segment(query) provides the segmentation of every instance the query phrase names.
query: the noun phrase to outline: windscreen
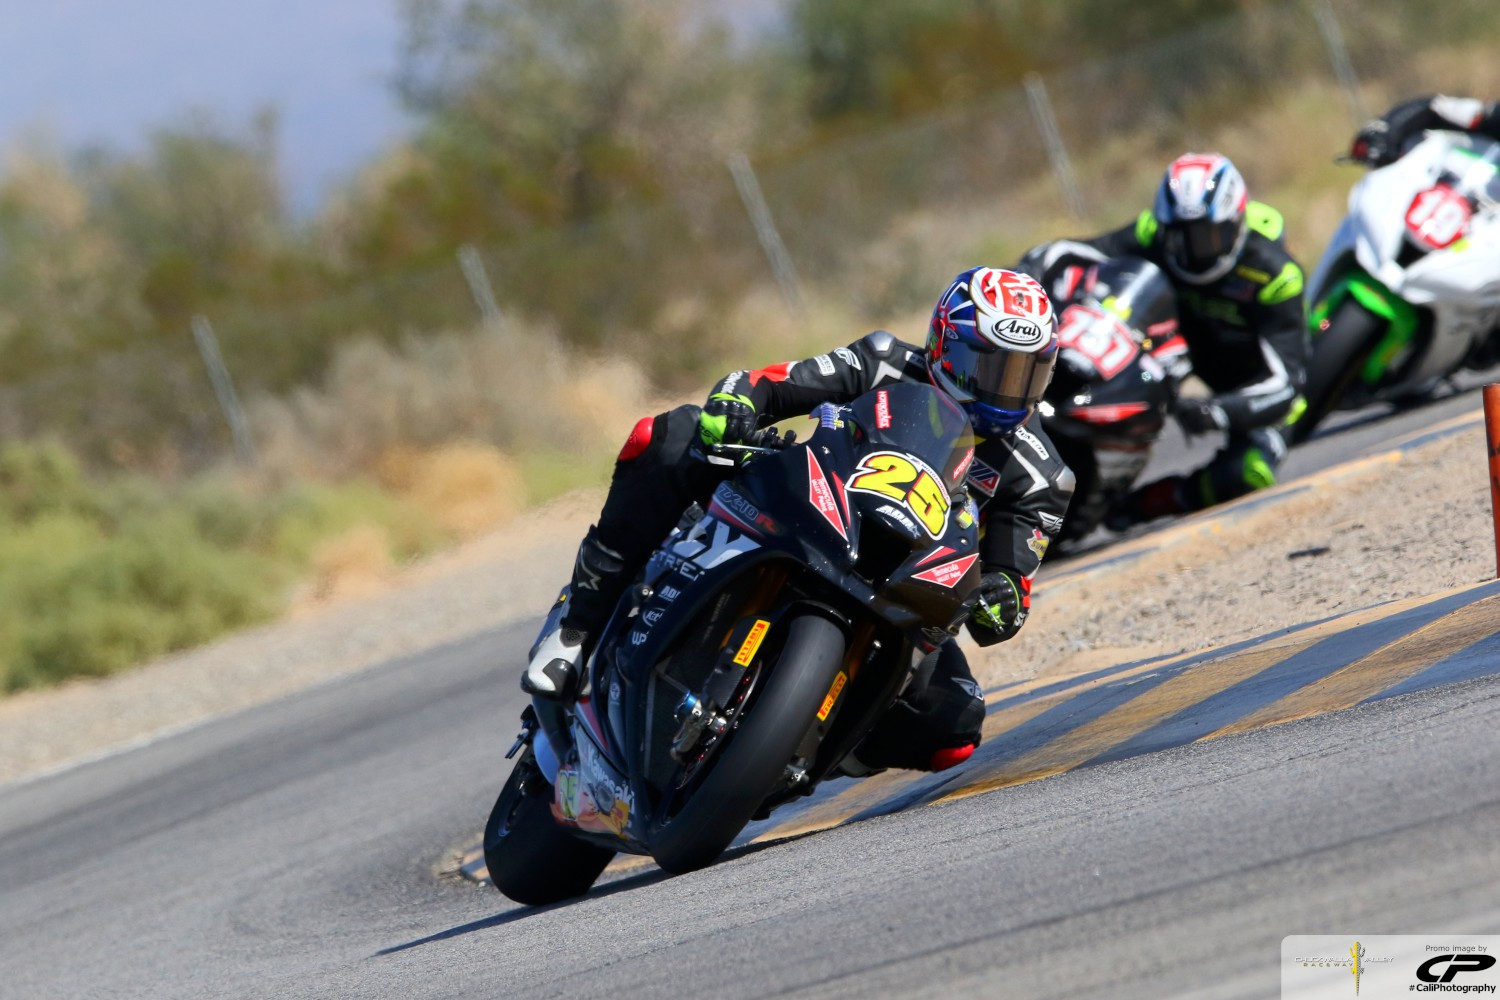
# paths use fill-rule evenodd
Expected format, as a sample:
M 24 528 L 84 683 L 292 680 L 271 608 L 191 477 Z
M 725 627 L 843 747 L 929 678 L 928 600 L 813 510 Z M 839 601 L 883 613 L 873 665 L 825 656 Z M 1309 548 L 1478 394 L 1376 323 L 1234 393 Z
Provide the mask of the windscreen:
M 1450 150 L 1444 163 L 1444 173 L 1456 191 L 1462 194 L 1474 197 L 1481 205 L 1500 206 L 1500 143 L 1482 136 L 1469 136 L 1469 147 L 1457 146 Z
M 974 434 L 966 414 L 948 395 L 929 385 L 917 383 L 898 383 L 865 394 L 849 405 L 848 412 L 872 449 L 887 449 L 912 455 L 925 463 L 938 473 L 945 489 L 950 492 L 958 487 L 973 457 Z

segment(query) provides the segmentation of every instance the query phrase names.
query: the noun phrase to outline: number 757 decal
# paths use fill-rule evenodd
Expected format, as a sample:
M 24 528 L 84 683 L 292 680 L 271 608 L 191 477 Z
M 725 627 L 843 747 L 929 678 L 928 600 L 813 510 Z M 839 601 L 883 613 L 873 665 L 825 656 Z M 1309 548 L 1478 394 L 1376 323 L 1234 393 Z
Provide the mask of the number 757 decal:
M 871 493 L 899 501 L 911 511 L 927 533 L 935 540 L 944 532 L 951 501 L 940 479 L 930 467 L 907 456 L 891 452 L 874 452 L 864 457 L 848 484 L 849 490 Z

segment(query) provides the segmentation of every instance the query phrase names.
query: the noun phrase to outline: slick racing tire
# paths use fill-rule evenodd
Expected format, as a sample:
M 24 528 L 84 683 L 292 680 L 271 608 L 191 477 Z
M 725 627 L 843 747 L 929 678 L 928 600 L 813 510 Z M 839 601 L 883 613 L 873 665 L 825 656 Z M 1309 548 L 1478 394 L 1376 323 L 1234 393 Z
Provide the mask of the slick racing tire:
M 1314 339 L 1308 367 L 1308 376 L 1304 394 L 1308 405 L 1297 421 L 1288 428 L 1287 440 L 1292 444 L 1299 444 L 1307 440 L 1319 424 L 1339 407 L 1346 392 L 1357 378 L 1385 331 L 1385 321 L 1370 312 L 1350 296 L 1339 306 L 1330 319 L 1328 329 Z
M 685 873 L 711 864 L 731 843 L 782 778 L 802 739 L 816 722 L 816 715 L 842 664 L 845 648 L 843 633 L 836 625 L 821 617 L 807 613 L 790 621 L 785 644 L 775 664 L 763 664 L 750 702 L 744 707 L 726 744 L 708 764 L 709 769 L 682 807 L 656 831 L 651 842 L 653 856 L 660 867 L 671 873 Z
M 541 906 L 586 893 L 615 854 L 611 850 L 578 839 L 556 823 L 551 814 L 552 788 L 538 770 L 528 748 L 501 792 L 484 829 L 483 850 L 491 882 L 501 893 L 518 903 Z

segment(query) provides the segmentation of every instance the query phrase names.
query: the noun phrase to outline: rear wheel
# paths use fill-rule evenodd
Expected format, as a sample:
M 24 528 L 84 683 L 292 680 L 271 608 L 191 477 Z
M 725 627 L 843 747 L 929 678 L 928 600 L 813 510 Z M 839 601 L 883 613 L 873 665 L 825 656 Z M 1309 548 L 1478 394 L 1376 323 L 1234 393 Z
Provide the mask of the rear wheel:
M 1379 343 L 1387 322 L 1370 312 L 1351 296 L 1338 307 L 1330 319 L 1328 329 L 1313 341 L 1307 383 L 1304 393 L 1307 403 L 1306 409 L 1289 429 L 1288 440 L 1294 444 L 1307 440 L 1319 424 L 1338 408 L 1347 392 Z
M 843 633 L 835 624 L 811 613 L 791 620 L 782 652 L 774 665 L 763 665 L 752 700 L 742 711 L 725 745 L 705 764 L 707 770 L 680 809 L 659 827 L 652 839 L 653 857 L 664 870 L 679 874 L 709 865 L 728 847 L 783 776 L 801 741 L 816 722 L 816 715 L 841 666 L 845 650 Z
M 556 823 L 551 814 L 552 787 L 540 774 L 529 747 L 510 775 L 484 828 L 483 849 L 490 880 L 501 893 L 522 904 L 541 905 L 585 894 L 615 854 L 610 850 L 578 839 Z

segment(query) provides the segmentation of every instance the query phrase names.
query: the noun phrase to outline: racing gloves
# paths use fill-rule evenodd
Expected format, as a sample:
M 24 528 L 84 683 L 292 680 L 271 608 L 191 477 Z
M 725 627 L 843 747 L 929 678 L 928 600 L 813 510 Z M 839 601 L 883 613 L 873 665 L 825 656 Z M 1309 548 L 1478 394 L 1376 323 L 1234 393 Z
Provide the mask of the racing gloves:
M 983 574 L 977 594 L 977 602 L 971 613 L 968 625 L 970 634 L 979 645 L 987 646 L 1012 638 L 1025 622 L 1030 606 L 1029 587 L 1025 581 L 1009 573 L 997 571 Z
M 746 395 L 719 392 L 711 395 L 701 411 L 698 432 L 701 443 L 705 446 L 740 443 L 749 438 L 757 428 L 757 414 L 753 401 Z
M 1194 436 L 1228 429 L 1228 417 L 1223 407 L 1211 399 L 1195 398 L 1183 398 L 1178 400 L 1173 413 L 1187 435 Z

